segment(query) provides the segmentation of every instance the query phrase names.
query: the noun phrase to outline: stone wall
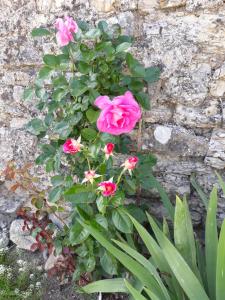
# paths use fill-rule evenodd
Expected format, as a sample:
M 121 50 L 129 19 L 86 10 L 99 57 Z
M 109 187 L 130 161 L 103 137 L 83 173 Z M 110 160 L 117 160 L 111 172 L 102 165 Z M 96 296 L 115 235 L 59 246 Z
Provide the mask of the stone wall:
M 95 22 L 101 19 L 107 19 L 109 23 L 120 23 L 124 31 L 136 37 L 134 52 L 147 66 L 154 65 L 160 65 L 163 70 L 160 81 L 149 89 L 152 105 L 152 111 L 145 113 L 145 128 L 143 132 L 143 148 L 158 155 L 159 161 L 155 170 L 157 176 L 169 192 L 182 194 L 186 193 L 190 194 L 193 210 L 197 215 L 196 220 L 201 221 L 201 208 L 190 184 L 190 176 L 194 171 L 200 184 L 209 189 L 215 181 L 214 168 L 219 169 L 222 174 L 225 167 L 225 57 L 225 4 L 223 0 L 0 0 L 0 17 L 1 21 L 0 34 L 0 152 L 0 170 L 4 168 L 7 162 L 13 159 L 20 165 L 33 160 L 36 150 L 36 139 L 24 130 L 24 125 L 29 119 L 37 114 L 33 106 L 21 101 L 22 89 L 32 81 L 41 62 L 41 51 L 49 52 L 53 49 L 51 43 L 44 43 L 32 39 L 30 33 L 33 27 L 51 25 L 56 18 L 68 14 L 75 18 L 82 18 L 91 22 Z M 7 193 L 7 184 L 2 174 L 0 189 L 0 216 L 6 211 L 10 200 L 14 201 L 14 197 Z M 225 204 L 221 200 L 220 209 L 221 218 L 223 216 Z

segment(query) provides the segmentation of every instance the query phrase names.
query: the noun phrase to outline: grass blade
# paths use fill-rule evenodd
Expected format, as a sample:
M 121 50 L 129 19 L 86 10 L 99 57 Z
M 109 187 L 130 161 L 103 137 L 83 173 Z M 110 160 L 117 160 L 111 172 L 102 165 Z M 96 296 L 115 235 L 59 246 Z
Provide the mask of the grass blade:
M 176 248 L 177 248 L 190 267 L 194 272 L 196 276 L 200 278 L 200 275 L 197 267 L 196 258 L 196 251 L 194 235 L 192 223 L 188 207 L 186 200 L 182 202 L 180 198 L 178 196 L 176 199 L 176 204 L 174 222 L 174 239 Z
M 125 244 L 118 241 L 113 240 L 118 246 L 131 256 L 137 261 L 143 265 L 147 269 L 148 269 L 151 274 L 152 274 L 159 285 L 163 294 L 165 298 L 165 299 L 170 300 L 170 297 L 165 286 L 164 285 L 156 269 L 153 264 L 142 255 L 135 250 L 133 249 L 129 246 Z
M 172 271 L 188 297 L 191 300 L 209 300 L 208 296 L 201 285 L 199 281 L 188 265 L 182 257 L 178 251 L 173 245 L 165 236 L 158 227 L 151 216 L 147 214 L 147 216 L 154 232 L 163 252 L 166 259 Z
M 225 294 L 225 221 L 224 219 L 221 230 L 220 235 L 218 246 L 217 264 L 216 277 L 216 299 L 219 300 L 224 300 Z
M 205 240 L 206 267 L 207 275 L 208 287 L 210 298 L 211 300 L 215 300 L 216 298 L 216 280 L 215 282 L 216 274 L 217 251 L 218 244 L 218 240 L 217 221 L 216 217 L 217 207 L 217 189 L 218 188 L 214 187 L 210 195 L 210 199 L 208 208 L 207 213 L 206 221 Z
M 114 279 L 110 279 L 100 280 L 89 284 L 81 288 L 80 291 L 83 292 L 88 293 L 88 294 L 101 292 L 104 293 L 116 293 L 120 292 L 123 293 L 127 293 L 128 291 L 124 283 L 124 279 L 122 278 L 116 278 Z
M 137 262 L 128 255 L 113 245 L 101 232 L 97 224 L 95 224 L 95 221 L 90 221 L 84 222 L 81 220 L 79 220 L 80 224 L 86 229 L 87 229 L 94 238 L 114 256 L 116 257 L 118 261 L 119 261 L 135 276 L 147 287 L 153 291 L 157 295 L 161 296 L 161 293 L 159 293 L 159 287 L 157 283 L 151 273 L 139 263 Z
M 171 220 L 175 219 L 174 218 L 174 211 L 175 211 L 174 207 L 169 198 L 166 192 L 162 186 L 156 178 L 151 174 L 149 177 L 150 181 L 151 179 L 152 186 L 154 186 L 158 191 L 160 195 L 161 201 L 162 201 L 164 206 L 167 210 L 168 214 L 169 215 Z
M 149 300 L 146 298 L 138 291 L 133 287 L 132 286 L 129 282 L 125 280 L 125 284 L 128 290 L 135 300 Z M 157 300 L 157 298 L 154 299 L 153 297 L 152 300 Z
M 208 197 L 197 182 L 194 174 L 192 174 L 190 178 L 190 181 L 192 185 L 198 194 L 204 204 L 207 210 L 208 204 Z

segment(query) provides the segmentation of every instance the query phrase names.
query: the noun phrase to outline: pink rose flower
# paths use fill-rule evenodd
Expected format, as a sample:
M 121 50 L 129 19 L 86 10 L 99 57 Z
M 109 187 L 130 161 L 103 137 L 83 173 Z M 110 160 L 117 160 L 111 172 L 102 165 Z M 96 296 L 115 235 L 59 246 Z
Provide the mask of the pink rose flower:
M 114 183 L 110 181 L 105 181 L 98 184 L 100 190 L 102 191 L 102 195 L 107 197 L 110 196 L 114 195 L 116 191 L 117 187 L 118 186 Z
M 62 18 L 58 18 L 55 23 L 55 26 L 58 31 L 56 35 L 56 38 L 59 45 L 63 47 L 64 46 L 65 46 L 70 43 L 69 42 L 73 40 L 73 33 L 79 32 L 78 31 L 78 26 L 77 24 L 71 17 L 67 16 L 64 18 L 64 22 Z
M 134 156 L 129 158 L 121 165 L 123 166 L 125 170 L 128 170 L 131 175 L 132 170 L 136 167 L 136 163 L 137 164 L 139 160 L 138 157 Z
M 77 140 L 71 138 L 71 139 L 66 140 L 66 141 L 63 146 L 63 149 L 64 153 L 75 154 L 80 151 L 83 146 L 80 142 L 81 140 L 80 136 Z
M 107 160 L 110 156 L 114 155 L 113 154 L 113 151 L 115 147 L 116 146 L 112 143 L 107 143 L 104 148 L 103 150 L 105 154 Z
M 129 133 L 135 126 L 141 117 L 141 110 L 139 105 L 134 98 L 131 92 L 128 91 L 123 95 L 116 97 L 111 101 L 108 96 L 100 96 L 95 100 L 95 104 L 98 108 L 102 110 L 99 117 L 97 121 L 97 126 L 99 131 L 109 133 L 113 135 L 119 135 L 125 133 Z

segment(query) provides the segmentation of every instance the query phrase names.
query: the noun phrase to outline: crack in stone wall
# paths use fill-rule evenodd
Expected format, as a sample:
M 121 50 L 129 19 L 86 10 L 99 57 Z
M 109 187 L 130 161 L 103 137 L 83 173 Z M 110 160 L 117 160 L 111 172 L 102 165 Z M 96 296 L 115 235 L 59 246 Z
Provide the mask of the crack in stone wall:
M 9 160 L 14 159 L 18 165 L 22 166 L 25 162 L 33 161 L 36 153 L 36 138 L 25 131 L 24 126 L 30 119 L 38 114 L 33 104 L 23 103 L 21 99 L 23 88 L 33 81 L 36 72 L 41 64 L 41 57 L 42 51 L 49 53 L 54 50 L 54 45 L 44 40 L 32 40 L 30 33 L 33 28 L 39 26 L 49 26 L 54 22 L 55 18 L 67 14 L 84 19 L 92 23 L 105 19 L 111 24 L 120 23 L 124 32 L 136 36 L 136 41 L 133 51 L 146 66 L 155 65 L 160 65 L 163 70 L 160 81 L 154 85 L 149 87 L 149 93 L 152 100 L 152 110 L 145 113 L 145 129 L 143 135 L 143 148 L 157 154 L 158 162 L 154 172 L 170 194 L 177 193 L 181 195 L 188 193 L 195 218 L 201 222 L 202 208 L 190 184 L 190 176 L 194 171 L 199 182 L 208 191 L 216 181 L 215 170 L 219 170 L 223 176 L 225 165 L 225 133 L 224 114 L 225 97 L 225 3 L 221 0 L 88 0 L 0 0 L 0 17 L 1 21 L 0 34 L 0 151 L 0 170 L 4 168 Z M 220 218 L 224 217 L 224 199 L 221 199 L 219 212 Z M 4 176 L 0 176 L 3 187 L 7 189 Z

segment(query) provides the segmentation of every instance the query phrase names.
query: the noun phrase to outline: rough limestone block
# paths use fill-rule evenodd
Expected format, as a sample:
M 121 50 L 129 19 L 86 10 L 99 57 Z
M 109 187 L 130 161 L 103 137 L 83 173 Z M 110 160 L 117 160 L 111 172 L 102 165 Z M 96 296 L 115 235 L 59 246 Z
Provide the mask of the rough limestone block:
M 173 113 L 172 109 L 166 106 L 167 105 L 162 106 L 158 106 L 154 108 L 153 108 L 149 111 L 147 111 L 145 112 L 143 118 L 144 116 L 144 121 L 147 123 L 166 123 L 171 121 Z
M 157 135 L 157 140 L 154 133 L 158 126 L 151 126 L 145 129 L 143 133 L 143 149 L 151 151 L 151 152 L 161 154 L 171 158 L 182 157 L 203 157 L 206 155 L 208 148 L 208 142 L 207 138 L 195 135 L 193 131 L 185 129 L 185 128 L 177 126 L 169 126 L 171 127 L 166 126 L 162 126 L 171 129 L 171 136 L 169 130 L 170 129 L 166 129 L 166 133 L 160 139 L 160 135 Z
M 109 12 L 114 10 L 114 8 L 113 4 L 115 4 L 115 0 L 90 0 L 91 6 L 97 10 L 97 11 L 102 12 Z
M 149 13 L 154 9 L 158 8 L 159 7 L 159 3 L 158 0 L 139 0 L 138 3 L 138 9 L 142 12 Z
M 206 158 L 205 159 L 205 163 L 215 168 L 221 169 L 225 168 L 225 130 L 223 129 L 215 129 L 212 134 L 211 141 L 210 139 L 209 147 Z
M 160 6 L 162 9 L 167 8 L 176 8 L 180 7 L 185 6 L 186 2 L 186 0 L 160 0 Z
M 216 126 L 220 126 L 222 122 L 221 108 L 221 104 L 219 100 L 213 100 L 211 101 L 207 101 L 207 105 L 206 106 L 201 108 L 199 107 L 189 107 L 185 105 L 177 105 L 175 111 L 173 118 L 174 122 L 179 125 L 183 125 L 191 127 L 208 128 L 213 128 Z

